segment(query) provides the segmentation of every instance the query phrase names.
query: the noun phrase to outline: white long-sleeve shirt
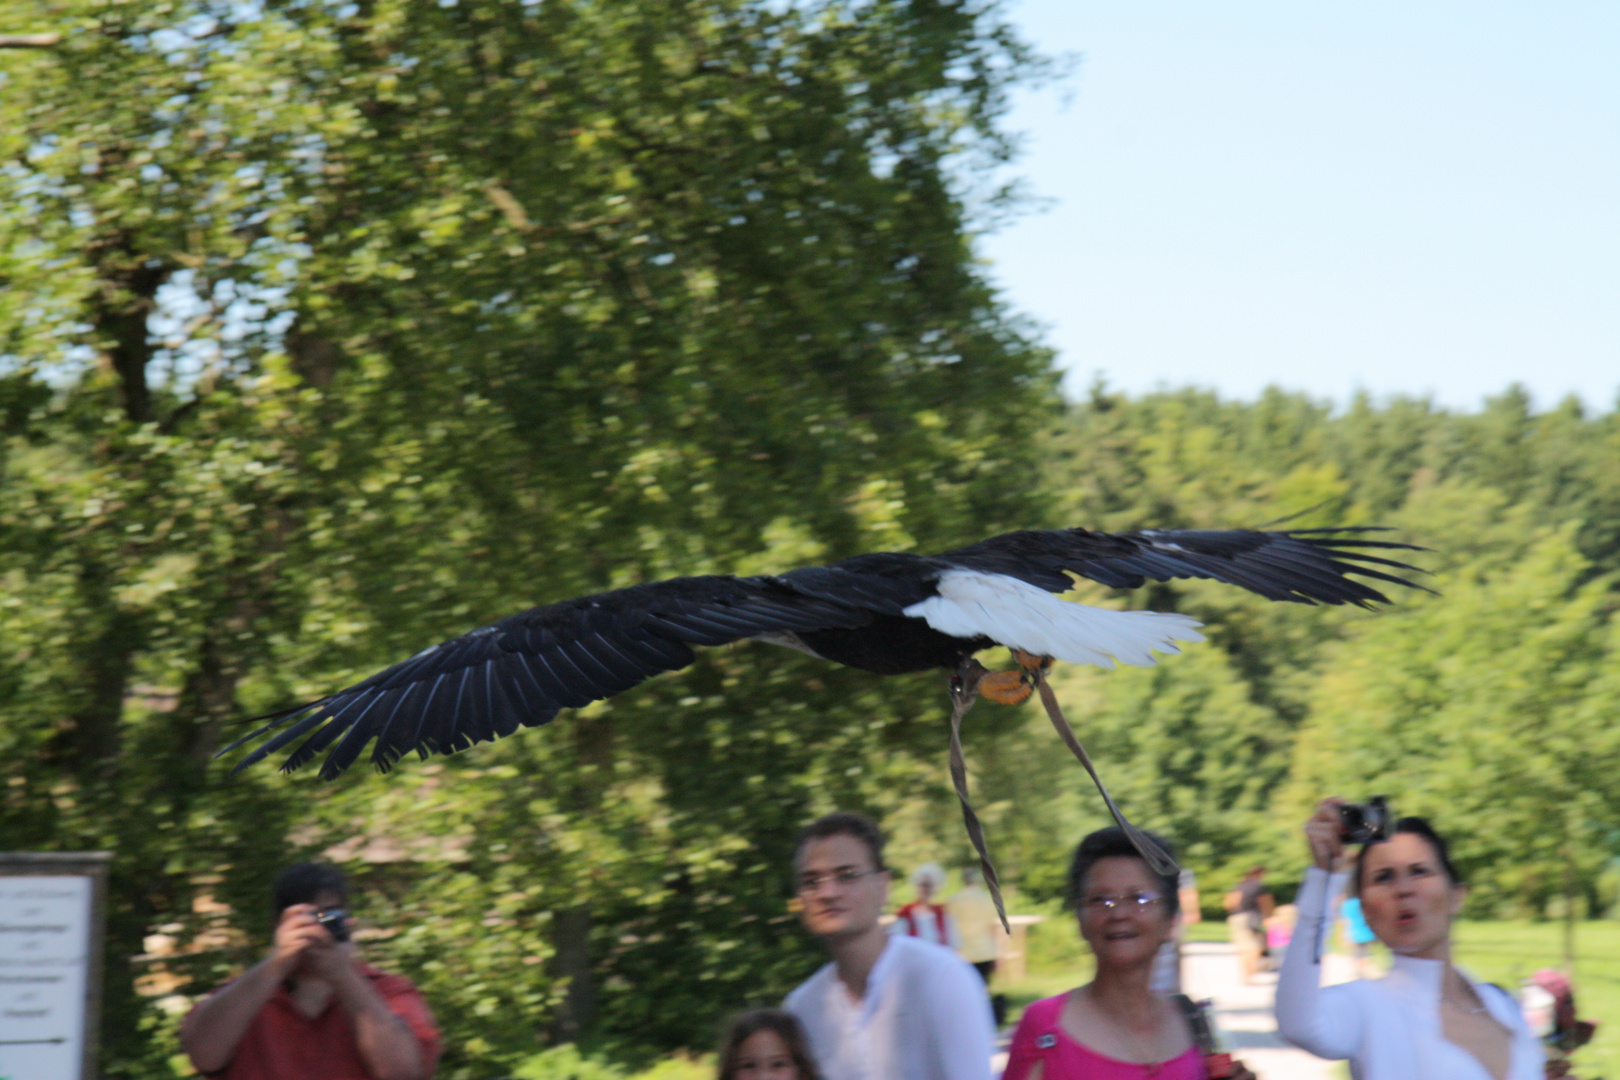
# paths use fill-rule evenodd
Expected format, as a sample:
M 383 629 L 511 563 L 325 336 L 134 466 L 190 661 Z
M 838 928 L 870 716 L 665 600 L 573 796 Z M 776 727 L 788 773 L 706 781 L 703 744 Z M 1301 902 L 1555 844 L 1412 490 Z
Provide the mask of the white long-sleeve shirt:
M 830 962 L 788 996 L 783 1006 L 804 1024 L 813 1054 L 825 1080 L 990 1080 L 994 1023 L 984 985 L 974 969 L 949 949 L 907 936 L 890 935 L 868 978 L 864 998 L 855 1001 Z
M 1298 920 L 1277 983 L 1275 1012 L 1279 1031 L 1289 1042 L 1325 1059 L 1349 1059 L 1352 1076 L 1359 1080 L 1491 1080 L 1490 1074 L 1476 1058 L 1443 1036 L 1440 999 L 1445 962 L 1396 955 L 1393 969 L 1383 978 L 1321 987 L 1321 966 L 1315 946 L 1323 927 L 1324 900 L 1338 896 L 1349 876 L 1310 868 L 1296 901 Z M 1544 1051 L 1526 1025 L 1515 1002 L 1504 990 L 1468 979 L 1489 1013 L 1511 1033 L 1511 1058 L 1506 1080 L 1544 1080 Z

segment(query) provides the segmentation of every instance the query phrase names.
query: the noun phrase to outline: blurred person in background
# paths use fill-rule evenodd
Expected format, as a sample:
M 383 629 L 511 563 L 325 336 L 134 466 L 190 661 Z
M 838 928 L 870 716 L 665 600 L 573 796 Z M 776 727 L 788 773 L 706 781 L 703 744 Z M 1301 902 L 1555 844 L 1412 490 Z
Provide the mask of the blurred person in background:
M 1261 969 L 1265 951 L 1264 920 L 1272 914 L 1276 903 L 1264 882 L 1265 867 L 1256 865 L 1249 870 L 1241 883 L 1224 897 L 1223 905 L 1228 913 L 1228 925 L 1231 942 L 1237 951 L 1243 980 L 1251 983 Z
M 1189 1017 L 1190 1003 L 1151 992 L 1149 983 L 1156 956 L 1173 931 L 1179 907 L 1178 877 L 1156 875 L 1121 828 L 1111 827 L 1087 835 L 1077 849 L 1069 870 L 1066 892 L 1069 905 L 1077 914 L 1080 933 L 1096 958 L 1093 981 L 1074 990 L 1030 1005 L 1014 1033 L 1004 1080 L 1206 1080 L 1205 1047 L 1198 1046 Z M 1254 1080 L 1252 1072 L 1235 1063 L 1224 1075 L 1235 1080 Z
M 888 927 L 891 933 L 903 934 L 960 951 L 961 942 L 955 919 L 945 904 L 935 902 L 934 898 L 941 892 L 945 879 L 944 871 L 936 863 L 925 863 L 914 872 L 911 879 L 916 899 L 898 909 L 895 921 Z
M 1363 916 L 1360 897 L 1352 896 L 1345 899 L 1340 909 L 1341 916 L 1344 920 L 1346 936 L 1349 941 L 1357 975 L 1363 978 L 1371 977 L 1376 973 L 1372 967 L 1370 946 L 1376 937 Z
M 890 889 L 890 874 L 883 862 L 884 836 L 875 823 L 860 814 L 834 813 L 817 820 L 801 833 L 794 857 L 794 876 L 803 926 L 824 944 L 832 960 L 788 996 L 784 1007 L 804 1025 L 815 1062 L 824 1080 L 989 1080 L 994 1029 L 981 978 L 949 948 L 908 935 L 887 933 L 880 922 Z
M 718 1080 L 820 1080 L 803 1027 L 791 1014 L 775 1009 L 756 1009 L 737 1015 L 729 1024 L 720 1046 Z
M 1182 956 L 1181 945 L 1186 927 L 1202 921 L 1196 875 L 1188 868 L 1182 866 L 1178 879 L 1178 911 L 1170 939 L 1160 948 L 1150 980 L 1150 989 L 1157 994 L 1179 994 L 1182 990 Z
M 1571 1076 L 1570 1055 L 1591 1041 L 1597 1026 L 1594 1022 L 1578 1019 L 1572 983 L 1566 974 L 1555 969 L 1541 969 L 1521 986 L 1520 1006 L 1527 1025 L 1541 1040 L 1547 1059 L 1547 1075 L 1550 1079 Z
M 1356 1080 L 1543 1080 L 1543 1050 L 1526 1025 L 1515 1000 L 1502 988 L 1475 981 L 1451 963 L 1451 926 L 1467 895 L 1442 838 L 1420 817 L 1397 819 L 1386 838 L 1367 843 L 1352 862 L 1346 856 L 1338 809 L 1343 799 L 1324 799 L 1304 828 L 1313 859 L 1297 898 L 1298 918 L 1293 943 L 1284 961 L 1275 996 L 1279 1033 L 1296 1045 L 1326 1059 L 1348 1059 Z M 1321 943 L 1330 902 L 1348 882 L 1372 931 L 1394 954 L 1393 968 L 1382 978 L 1321 987 Z
M 982 872 L 976 867 L 968 867 L 962 871 L 963 888 L 949 898 L 946 905 L 958 935 L 957 952 L 976 969 L 988 989 L 996 965 L 1000 943 L 1006 936 L 992 898 L 982 884 Z M 991 994 L 993 1019 L 998 1029 L 1005 1021 L 1006 995 Z
M 1297 907 L 1291 903 L 1278 906 L 1264 921 L 1268 959 L 1274 965 L 1280 964 L 1291 942 L 1297 919 Z
M 272 907 L 277 919 L 273 947 L 265 959 L 196 1005 L 181 1026 L 181 1045 L 197 1070 L 206 1077 L 239 1080 L 424 1080 L 432 1075 L 440 1050 L 440 1038 L 428 1006 L 410 981 L 365 965 L 349 935 L 344 911 L 350 889 L 343 872 L 323 863 L 302 863 L 286 868 L 274 882 Z

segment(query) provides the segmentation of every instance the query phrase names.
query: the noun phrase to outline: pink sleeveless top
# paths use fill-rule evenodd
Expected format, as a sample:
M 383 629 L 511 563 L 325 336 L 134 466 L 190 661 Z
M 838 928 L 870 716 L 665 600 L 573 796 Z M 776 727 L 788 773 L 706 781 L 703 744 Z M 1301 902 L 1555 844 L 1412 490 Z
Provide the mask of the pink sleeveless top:
M 1042 1080 L 1208 1080 L 1196 1045 L 1170 1061 L 1149 1065 L 1125 1062 L 1103 1056 L 1076 1041 L 1061 1027 L 1060 1020 L 1067 993 L 1032 1003 L 1025 1012 L 1012 1038 L 1007 1065 L 1001 1080 L 1025 1080 L 1034 1064 L 1042 1063 Z

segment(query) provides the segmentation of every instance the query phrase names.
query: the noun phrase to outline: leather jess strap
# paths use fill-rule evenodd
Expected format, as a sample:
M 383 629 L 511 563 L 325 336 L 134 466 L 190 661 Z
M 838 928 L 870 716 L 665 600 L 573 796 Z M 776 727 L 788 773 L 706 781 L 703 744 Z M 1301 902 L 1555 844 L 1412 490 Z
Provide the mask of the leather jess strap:
M 952 711 L 950 722 L 950 771 L 969 837 L 979 858 L 983 877 L 1005 931 L 1011 933 L 999 885 L 999 878 L 989 854 L 981 823 L 970 802 L 960 735 L 961 720 L 977 701 L 979 681 L 987 671 L 976 661 L 971 660 L 963 664 L 951 681 Z M 1030 673 L 1041 702 L 1060 738 L 1088 773 L 1115 821 L 1155 873 L 1165 877 L 1179 876 L 1180 868 L 1164 849 L 1129 821 L 1114 801 L 1063 713 L 1042 669 Z

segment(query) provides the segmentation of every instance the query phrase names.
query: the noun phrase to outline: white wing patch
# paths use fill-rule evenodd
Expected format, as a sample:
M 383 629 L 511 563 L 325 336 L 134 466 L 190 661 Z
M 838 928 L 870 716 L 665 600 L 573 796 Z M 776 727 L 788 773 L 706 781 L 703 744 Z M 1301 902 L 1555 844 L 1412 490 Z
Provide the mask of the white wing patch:
M 1065 601 L 1042 589 L 1010 576 L 957 569 L 942 573 L 935 596 L 903 609 L 906 616 L 924 619 L 932 629 L 961 638 L 984 636 L 1006 646 L 1075 663 L 1088 663 L 1112 670 L 1116 661 L 1140 667 L 1156 664 L 1155 650 L 1178 654 L 1175 641 L 1200 642 L 1206 639 L 1196 631 L 1201 622 L 1181 614 L 1144 611 L 1119 612 Z

